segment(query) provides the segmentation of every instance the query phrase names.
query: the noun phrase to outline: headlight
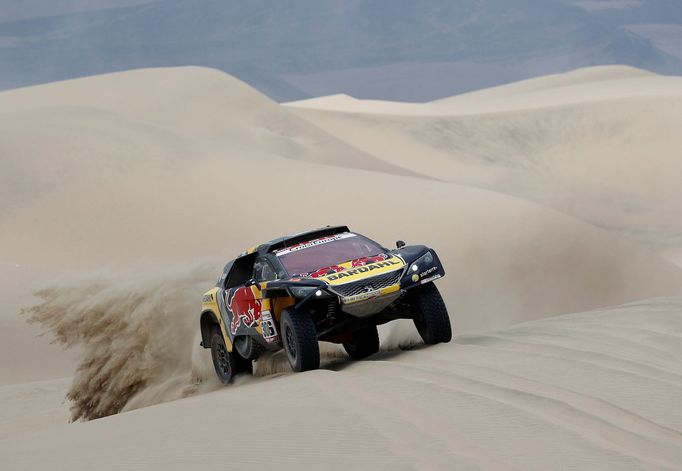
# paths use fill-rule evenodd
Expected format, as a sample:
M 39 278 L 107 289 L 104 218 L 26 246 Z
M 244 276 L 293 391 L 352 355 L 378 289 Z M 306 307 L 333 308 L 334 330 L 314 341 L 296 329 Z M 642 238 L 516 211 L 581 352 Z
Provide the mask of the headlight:
M 291 286 L 287 289 L 289 289 L 291 296 L 295 298 L 304 298 L 314 293 L 314 297 L 328 297 L 329 293 L 320 289 L 319 287 L 311 286 Z
M 427 268 L 433 263 L 434 259 L 432 253 L 429 251 L 424 255 L 414 262 L 411 266 L 412 272 L 416 273 Z
M 301 286 L 299 287 L 289 287 L 289 290 L 292 296 L 296 298 L 303 298 L 315 291 L 319 290 L 317 287 L 305 286 Z

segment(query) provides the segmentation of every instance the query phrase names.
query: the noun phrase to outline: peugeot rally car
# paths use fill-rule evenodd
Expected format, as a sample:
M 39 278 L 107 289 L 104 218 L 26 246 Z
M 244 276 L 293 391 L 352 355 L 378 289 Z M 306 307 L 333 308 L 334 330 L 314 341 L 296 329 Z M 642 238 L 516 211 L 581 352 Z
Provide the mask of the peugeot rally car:
M 362 235 L 352 232 L 345 226 L 328 227 L 277 239 L 248 250 L 226 265 L 215 287 L 204 294 L 200 319 L 202 347 L 211 349 L 215 370 L 221 381 L 228 383 L 238 373 L 251 371 L 252 363 L 263 352 L 284 349 L 292 369 L 297 372 L 319 368 L 320 359 L 318 340 L 342 344 L 351 359 L 362 359 L 380 350 L 377 325 L 401 318 L 412 319 L 426 345 L 451 341 L 451 326 L 446 307 L 433 281 L 444 276 L 444 270 L 435 251 L 422 245 L 407 246 L 401 241 L 396 242 L 396 249 L 390 250 Z

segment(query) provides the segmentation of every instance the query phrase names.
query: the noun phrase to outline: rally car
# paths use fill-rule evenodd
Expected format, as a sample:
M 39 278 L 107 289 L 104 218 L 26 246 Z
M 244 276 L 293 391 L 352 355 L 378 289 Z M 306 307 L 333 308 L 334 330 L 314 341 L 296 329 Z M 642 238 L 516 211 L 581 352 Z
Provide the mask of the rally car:
M 422 245 L 407 246 L 401 241 L 396 242 L 396 249 L 390 250 L 362 235 L 350 231 L 347 226 L 328 227 L 277 239 L 250 249 L 226 265 L 215 287 L 204 294 L 200 319 L 201 345 L 211 351 L 216 374 L 223 383 L 230 383 L 236 374 L 252 371 L 252 364 L 263 352 L 284 349 L 292 369 L 297 372 L 319 368 L 320 360 L 318 340 L 342 344 L 351 359 L 362 359 L 379 351 L 378 325 L 397 319 L 412 319 L 426 345 L 451 341 L 451 325 L 446 307 L 433 281 L 444 276 L 445 272 L 435 251 Z

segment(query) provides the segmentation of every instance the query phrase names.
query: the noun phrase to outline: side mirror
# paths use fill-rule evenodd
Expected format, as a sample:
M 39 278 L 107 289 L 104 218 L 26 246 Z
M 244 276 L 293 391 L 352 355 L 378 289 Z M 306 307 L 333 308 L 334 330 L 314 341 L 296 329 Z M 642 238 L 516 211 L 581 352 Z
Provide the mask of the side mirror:
M 401 240 L 397 240 L 396 243 L 396 247 L 399 249 L 405 246 L 406 244 L 405 242 Z

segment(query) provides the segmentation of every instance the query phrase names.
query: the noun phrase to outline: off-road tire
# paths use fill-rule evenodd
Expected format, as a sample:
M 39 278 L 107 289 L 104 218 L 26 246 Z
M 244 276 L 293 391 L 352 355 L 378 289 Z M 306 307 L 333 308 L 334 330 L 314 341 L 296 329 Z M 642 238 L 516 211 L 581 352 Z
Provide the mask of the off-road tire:
M 227 384 L 231 383 L 239 370 L 238 360 L 238 356 L 236 352 L 229 352 L 225 344 L 221 329 L 216 324 L 211 333 L 211 351 L 214 368 L 217 376 L 222 383 Z
M 349 342 L 344 342 L 343 346 L 349 356 L 353 360 L 361 360 L 379 351 L 380 344 L 377 327 L 376 325 L 369 325 L 352 333 L 352 340 Z
M 265 349 L 252 337 L 246 336 L 240 336 L 234 338 L 233 343 L 234 348 L 241 358 L 248 360 L 256 360 Z M 240 348 L 240 342 L 244 342 L 242 345 Z
M 293 370 L 297 372 L 312 370 L 319 368 L 320 360 L 320 354 L 318 341 L 314 323 L 310 315 L 307 311 L 303 310 L 283 309 L 281 319 L 281 332 L 283 345 L 289 362 Z
M 431 282 L 426 284 L 412 289 L 410 294 L 417 308 L 414 318 L 414 323 L 420 335 L 426 344 L 448 343 L 452 337 L 452 332 L 450 320 L 445 304 L 436 286 Z

